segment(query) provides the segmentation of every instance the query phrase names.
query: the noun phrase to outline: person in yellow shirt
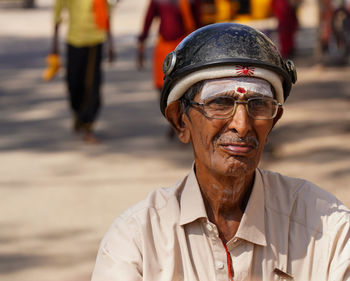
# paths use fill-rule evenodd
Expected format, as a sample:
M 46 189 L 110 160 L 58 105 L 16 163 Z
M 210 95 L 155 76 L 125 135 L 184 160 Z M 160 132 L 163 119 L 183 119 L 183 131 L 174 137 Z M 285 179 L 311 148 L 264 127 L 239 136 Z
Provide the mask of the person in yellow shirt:
M 60 25 L 63 21 L 63 11 L 68 12 L 68 31 L 66 37 L 66 79 L 69 96 L 70 106 L 73 113 L 73 130 L 78 133 L 82 133 L 83 140 L 89 143 L 97 143 L 98 141 L 93 132 L 93 126 L 101 107 L 101 98 L 100 91 L 102 79 L 101 63 L 103 55 L 103 45 L 106 40 L 108 44 L 108 49 L 109 61 L 114 61 L 114 55 L 113 44 L 109 21 L 109 16 L 110 6 L 106 0 L 56 0 L 54 6 L 54 32 L 53 39 L 52 54 L 59 55 L 59 31 Z

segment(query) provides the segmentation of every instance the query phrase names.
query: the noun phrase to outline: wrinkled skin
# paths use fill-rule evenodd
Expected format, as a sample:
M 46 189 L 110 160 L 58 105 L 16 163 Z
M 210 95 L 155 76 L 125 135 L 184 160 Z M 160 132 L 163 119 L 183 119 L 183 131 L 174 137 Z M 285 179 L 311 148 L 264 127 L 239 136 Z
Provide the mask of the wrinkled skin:
M 166 108 L 166 117 L 173 126 L 182 142 L 187 143 L 191 142 L 194 153 L 196 176 L 200 186 L 209 219 L 217 225 L 221 237 L 225 242 L 232 238 L 238 229 L 239 223 L 248 200 L 253 183 L 255 171 L 271 130 L 283 113 L 283 108 L 279 109 L 277 116 L 271 120 L 254 120 L 249 117 L 243 105 L 238 105 L 234 116 L 226 120 L 209 119 L 192 107 L 187 114 L 183 113 L 179 102 L 174 102 Z M 198 102 L 198 93 L 194 100 Z

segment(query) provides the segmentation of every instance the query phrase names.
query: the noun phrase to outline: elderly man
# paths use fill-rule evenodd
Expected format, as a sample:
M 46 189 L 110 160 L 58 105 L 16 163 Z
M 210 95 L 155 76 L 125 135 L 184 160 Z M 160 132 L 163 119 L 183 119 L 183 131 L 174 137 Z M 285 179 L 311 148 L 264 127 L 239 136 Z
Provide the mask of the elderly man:
M 329 193 L 304 180 L 291 178 L 257 168 L 265 144 L 270 132 L 283 113 L 282 105 L 288 97 L 292 84 L 297 79 L 293 62 L 284 62 L 273 43 L 261 33 L 249 27 L 232 23 L 222 23 L 207 26 L 194 32 L 184 39 L 175 50 L 166 57 L 164 64 L 165 82 L 162 90 L 161 111 L 172 125 L 181 141 L 192 144 L 194 155 L 194 164 L 189 174 L 172 188 L 158 189 L 151 193 L 148 198 L 128 210 L 117 218 L 101 243 L 92 280 L 96 281 L 137 280 L 161 281 L 176 280 L 199 281 L 228 280 L 299 280 L 303 281 L 350 280 L 350 214 L 348 209 Z

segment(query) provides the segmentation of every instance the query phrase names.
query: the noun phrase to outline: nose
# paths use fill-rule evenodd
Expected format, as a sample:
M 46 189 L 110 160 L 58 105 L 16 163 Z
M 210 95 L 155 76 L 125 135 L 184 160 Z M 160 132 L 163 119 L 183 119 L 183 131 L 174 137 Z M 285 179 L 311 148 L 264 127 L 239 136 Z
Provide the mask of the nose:
M 237 106 L 236 110 L 234 114 L 229 121 L 228 126 L 229 129 L 234 131 L 238 136 L 242 138 L 248 135 L 248 132 L 252 129 L 252 125 L 251 123 L 252 121 L 247 112 L 246 108 L 244 104 L 237 104 Z

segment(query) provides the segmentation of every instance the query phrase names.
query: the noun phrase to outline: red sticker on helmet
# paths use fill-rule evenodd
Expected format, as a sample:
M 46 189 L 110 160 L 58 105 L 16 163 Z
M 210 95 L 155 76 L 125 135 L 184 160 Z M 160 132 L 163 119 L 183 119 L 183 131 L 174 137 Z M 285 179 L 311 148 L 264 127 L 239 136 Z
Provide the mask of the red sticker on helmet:
M 254 74 L 255 67 L 254 69 L 254 67 L 242 66 L 237 66 L 236 69 L 236 73 L 241 76 L 253 76 Z

